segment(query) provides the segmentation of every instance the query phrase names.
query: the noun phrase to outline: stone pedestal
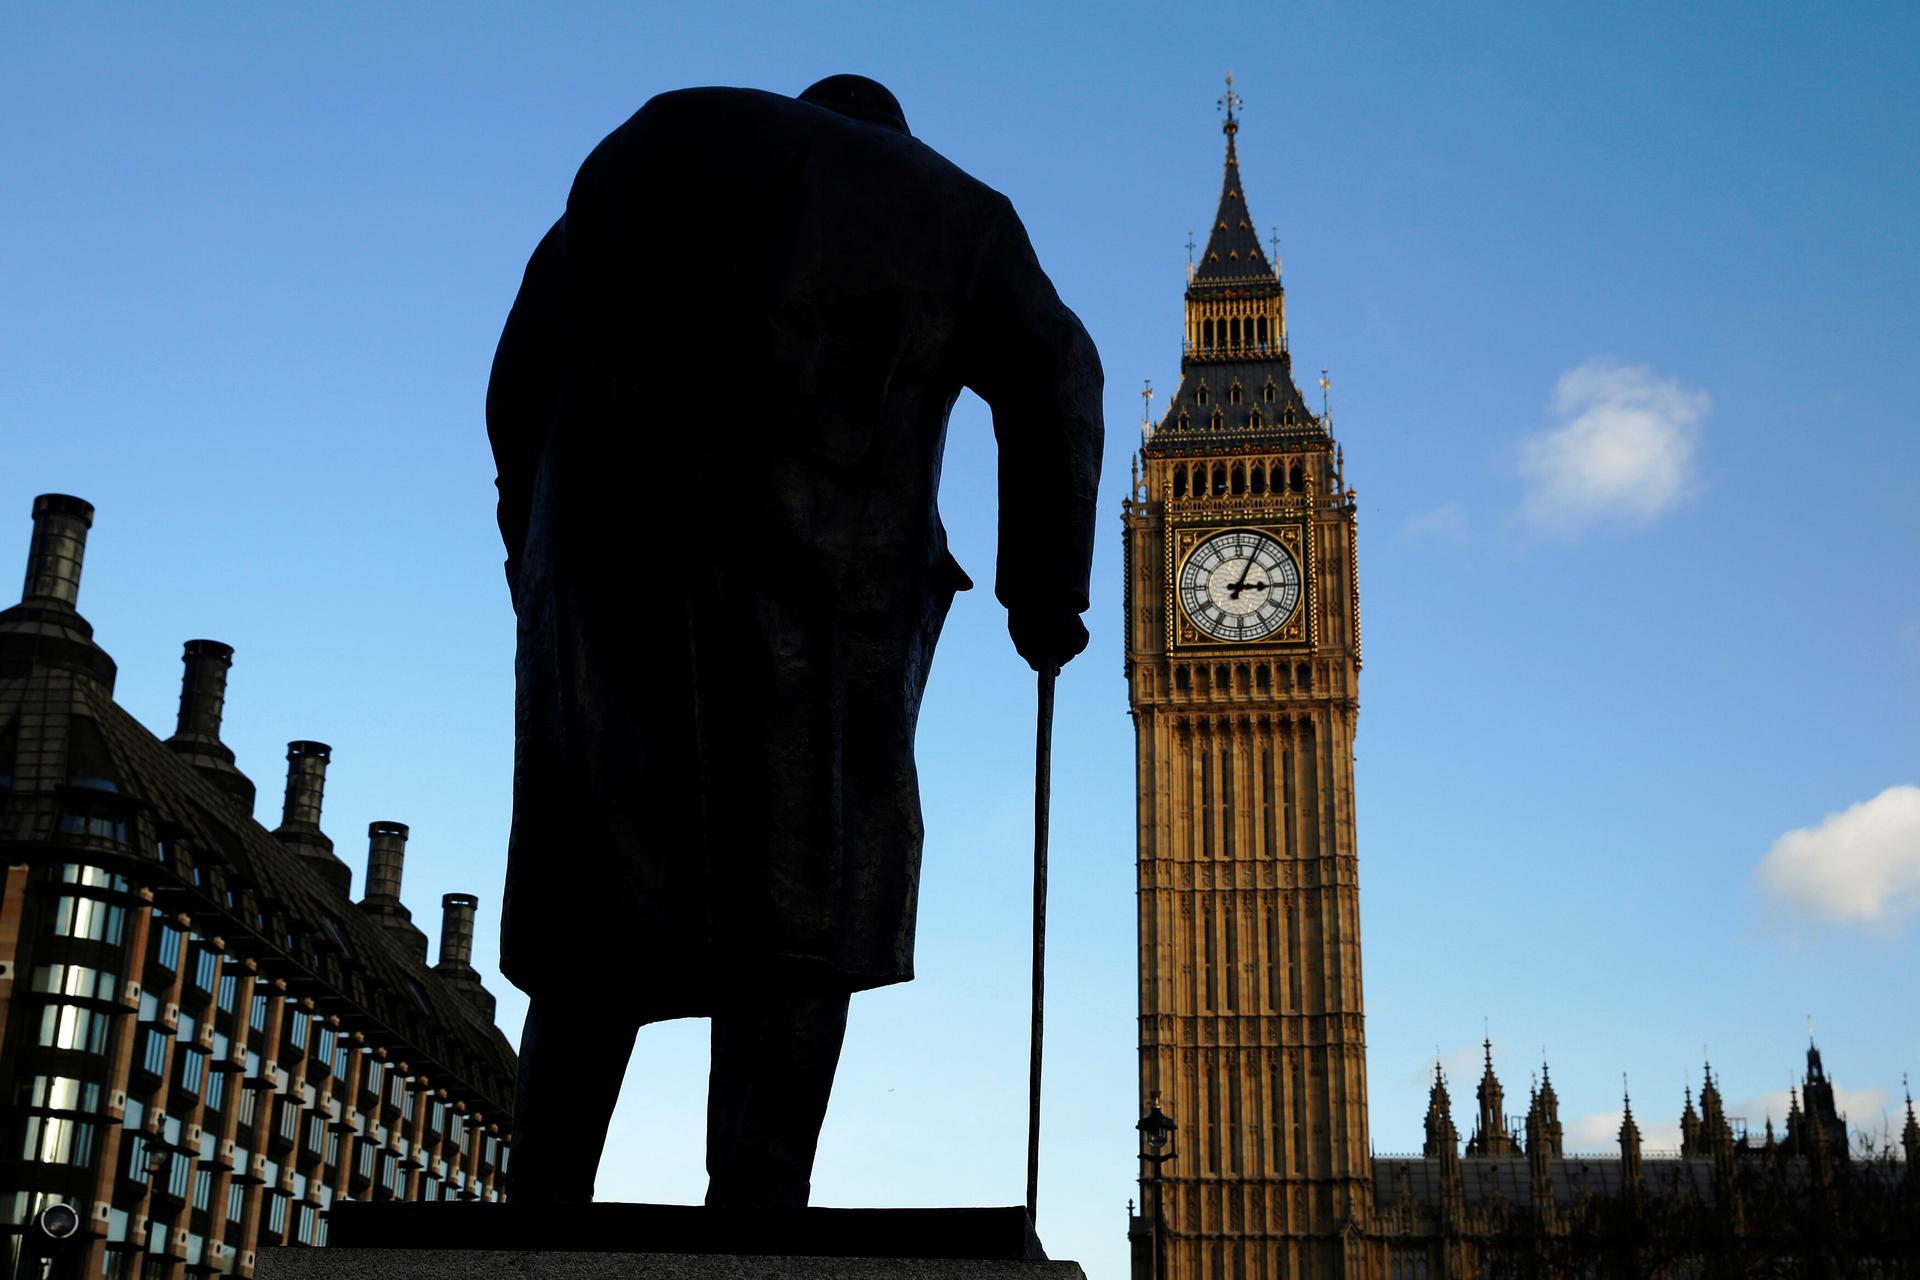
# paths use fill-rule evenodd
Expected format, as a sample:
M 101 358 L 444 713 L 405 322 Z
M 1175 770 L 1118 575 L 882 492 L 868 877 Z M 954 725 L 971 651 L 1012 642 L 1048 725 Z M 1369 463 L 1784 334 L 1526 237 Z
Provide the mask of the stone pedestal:
M 1048 1261 L 1022 1208 L 897 1210 L 810 1209 L 757 1211 L 681 1206 L 615 1204 L 551 1207 L 474 1203 L 368 1203 L 338 1202 L 329 1216 L 327 1248 L 270 1248 L 258 1254 L 256 1280 L 469 1280 L 497 1276 L 545 1280 L 1029 1280 L 1086 1280 L 1078 1263 Z
M 255 1280 L 490 1280 L 499 1277 L 521 1280 L 1087 1280 L 1080 1266 L 1072 1262 L 963 1259 L 922 1259 L 598 1252 L 505 1252 L 478 1250 L 312 1249 L 285 1247 L 259 1251 Z

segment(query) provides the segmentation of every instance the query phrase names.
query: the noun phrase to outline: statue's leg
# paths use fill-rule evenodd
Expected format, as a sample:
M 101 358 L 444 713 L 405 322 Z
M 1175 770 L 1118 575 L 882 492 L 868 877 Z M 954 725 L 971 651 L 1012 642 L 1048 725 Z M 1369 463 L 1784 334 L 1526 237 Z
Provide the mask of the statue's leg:
M 708 1204 L 799 1208 L 807 1203 L 815 1153 L 846 1028 L 849 998 L 846 992 L 801 991 L 771 991 L 714 1017 L 708 1115 Z
M 592 1200 L 596 1173 L 639 1023 L 607 1008 L 581 1001 L 535 996 L 531 1002 L 521 1040 L 512 1152 L 508 1168 L 508 1194 L 514 1203 L 585 1203 Z

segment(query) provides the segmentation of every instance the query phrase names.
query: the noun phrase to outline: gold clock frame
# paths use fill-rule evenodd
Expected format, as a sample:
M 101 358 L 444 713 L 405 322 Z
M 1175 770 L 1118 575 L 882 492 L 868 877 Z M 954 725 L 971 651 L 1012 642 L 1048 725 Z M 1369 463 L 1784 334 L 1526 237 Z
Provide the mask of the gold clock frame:
M 1306 648 L 1313 643 L 1312 575 L 1313 537 L 1311 522 L 1261 523 L 1233 521 L 1217 524 L 1168 526 L 1165 561 L 1168 606 L 1166 610 L 1168 652 L 1240 653 L 1282 648 Z M 1241 529 L 1271 537 L 1292 555 L 1300 572 L 1300 594 L 1291 613 L 1279 629 L 1256 641 L 1220 640 L 1211 636 L 1189 618 L 1179 595 L 1177 569 L 1204 542 L 1220 534 Z

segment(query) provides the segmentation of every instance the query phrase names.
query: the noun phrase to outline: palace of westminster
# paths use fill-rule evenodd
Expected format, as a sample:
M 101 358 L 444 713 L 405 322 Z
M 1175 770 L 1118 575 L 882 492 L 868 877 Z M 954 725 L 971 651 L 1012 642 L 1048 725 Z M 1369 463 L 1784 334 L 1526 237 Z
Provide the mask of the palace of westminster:
M 1237 101 L 1228 87 L 1224 186 L 1206 246 L 1189 273 L 1181 386 L 1141 447 L 1125 509 L 1125 662 L 1136 743 L 1142 1205 L 1128 1222 L 1134 1280 L 1287 1280 L 1292 1277 L 1914 1275 L 1920 1248 L 1920 1130 L 1909 1098 L 1899 1152 L 1854 1152 L 1816 1048 L 1781 1134 L 1735 1132 L 1710 1071 L 1683 1111 L 1681 1152 L 1646 1154 L 1629 1104 L 1614 1153 L 1566 1153 L 1553 1085 L 1543 1073 L 1519 1122 L 1509 1118 L 1489 1050 L 1465 1147 L 1436 1069 L 1420 1157 L 1375 1157 L 1369 1142 L 1352 755 L 1361 655 L 1356 503 L 1325 413 L 1314 415 L 1292 380 L 1283 286 L 1246 210 L 1236 153 Z M 446 894 L 437 962 L 399 895 L 407 825 L 373 822 L 362 896 L 320 823 L 329 747 L 291 741 L 280 825 L 254 821 L 255 789 L 220 736 L 232 649 L 212 640 L 187 641 L 177 729 L 162 741 L 113 701 L 116 667 L 76 608 L 92 506 L 69 496 L 36 499 L 23 598 L 0 614 L 0 1183 L 0 1268 L 36 1278 L 53 1255 L 48 1215 L 67 1212 L 59 1274 L 104 1277 L 252 1274 L 259 1247 L 323 1243 L 334 1200 L 500 1200 L 509 1156 L 515 1057 L 470 957 L 477 898 Z

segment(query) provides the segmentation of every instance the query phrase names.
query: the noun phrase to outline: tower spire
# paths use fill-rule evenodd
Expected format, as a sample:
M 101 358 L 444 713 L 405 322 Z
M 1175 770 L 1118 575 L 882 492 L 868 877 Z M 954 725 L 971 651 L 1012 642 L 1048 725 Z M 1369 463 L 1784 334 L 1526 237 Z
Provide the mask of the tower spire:
M 1232 166 L 1237 164 L 1235 141 L 1238 129 L 1238 112 L 1245 102 L 1234 88 L 1234 77 L 1232 71 L 1228 70 L 1225 77 L 1226 89 L 1217 102 L 1224 114 L 1222 128 L 1227 140 L 1227 164 Z
M 1232 74 L 1228 72 L 1226 92 L 1217 100 L 1224 113 L 1222 128 L 1226 138 L 1223 186 L 1213 225 L 1193 279 L 1233 279 L 1277 286 L 1274 268 L 1265 255 L 1246 204 L 1238 168 L 1237 137 L 1243 100 L 1234 88 Z

